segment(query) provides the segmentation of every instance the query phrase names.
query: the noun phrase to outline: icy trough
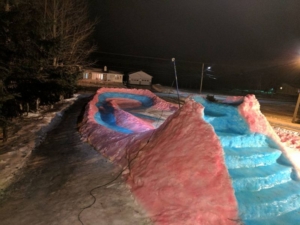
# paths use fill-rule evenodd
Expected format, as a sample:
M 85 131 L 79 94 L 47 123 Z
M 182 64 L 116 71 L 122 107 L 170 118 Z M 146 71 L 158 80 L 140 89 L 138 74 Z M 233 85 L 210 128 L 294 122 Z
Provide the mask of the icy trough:
M 298 181 L 299 169 L 299 153 L 285 147 L 259 109 L 259 104 L 254 95 L 249 95 L 245 97 L 230 97 L 222 103 L 216 103 L 210 102 L 200 96 L 191 96 L 179 110 L 176 105 L 166 102 L 147 90 L 112 89 L 104 88 L 98 90 L 94 97 L 87 106 L 83 123 L 80 129 L 83 138 L 90 142 L 95 148 L 111 160 L 124 168 L 124 176 L 138 202 L 146 209 L 155 224 L 259 224 L 300 224 L 300 185 Z

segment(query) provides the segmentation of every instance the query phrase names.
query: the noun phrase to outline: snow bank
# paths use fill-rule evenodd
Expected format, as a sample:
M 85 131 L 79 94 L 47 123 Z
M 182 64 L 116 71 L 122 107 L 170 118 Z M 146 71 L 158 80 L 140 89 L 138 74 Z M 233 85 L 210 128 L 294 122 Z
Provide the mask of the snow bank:
M 243 101 L 238 107 L 238 109 L 243 118 L 245 119 L 249 126 L 250 131 L 254 133 L 260 133 L 264 134 L 268 136 L 278 143 L 280 142 L 280 140 L 278 136 L 273 129 L 267 120 L 265 116 L 261 113 L 260 109 L 260 105 L 258 101 L 255 96 L 256 95 L 249 95 L 245 96 Z
M 260 105 L 258 101 L 254 95 L 246 95 L 243 102 L 238 108 L 241 115 L 242 115 L 249 125 L 251 132 L 255 132 L 264 134 L 271 138 L 276 144 L 283 153 L 286 158 L 291 162 L 293 166 L 296 170 L 299 178 L 300 178 L 300 153 L 296 148 L 291 148 L 287 145 L 282 143 L 281 138 L 285 143 L 286 141 L 283 136 L 280 138 L 271 126 L 264 115 L 260 112 Z
M 124 98 L 127 93 L 129 98 L 142 95 L 151 98 L 152 103 L 150 107 L 166 110 L 176 111 L 177 107 L 160 99 L 148 91 L 142 90 L 110 89 L 100 89 L 87 106 L 84 120 L 80 130 L 84 139 L 88 140 L 99 151 L 113 161 L 124 167 L 128 166 L 126 176 L 137 201 L 145 207 L 156 224 L 230 224 L 235 224 L 238 218 L 237 205 L 231 185 L 231 181 L 224 163 L 223 152 L 220 143 L 211 126 L 202 119 L 203 113 L 203 107 L 191 99 L 179 110 L 168 118 L 158 129 L 146 130 L 130 133 L 124 133 L 113 130 L 106 125 L 100 125 L 95 118 L 104 101 L 110 101 L 117 124 L 133 130 L 130 124 L 141 125 L 139 120 L 133 121 L 134 116 L 126 114 L 116 105 L 120 102 L 124 103 L 124 100 L 120 100 L 120 95 L 115 93 L 121 93 Z M 126 107 L 131 105 L 126 102 Z M 140 97 L 134 99 L 140 101 Z
M 156 224 L 192 224 L 236 224 L 235 220 L 238 218 L 237 205 L 233 191 L 230 178 L 224 163 L 222 147 L 212 127 L 202 119 L 204 107 L 190 99 L 181 109 L 167 119 L 164 124 L 155 131 L 149 143 L 141 150 L 136 158 L 132 162 L 130 166 L 130 173 L 128 180 L 133 192 L 139 201 L 148 211 Z M 131 146 L 135 149 L 139 146 Z

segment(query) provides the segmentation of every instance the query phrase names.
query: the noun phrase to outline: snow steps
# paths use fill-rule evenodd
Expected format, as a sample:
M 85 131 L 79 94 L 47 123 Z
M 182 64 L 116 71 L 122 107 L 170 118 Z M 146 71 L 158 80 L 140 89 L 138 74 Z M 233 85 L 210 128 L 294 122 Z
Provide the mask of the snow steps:
M 236 192 L 236 197 L 238 201 L 239 207 L 239 211 L 241 216 L 244 220 L 251 219 L 266 219 L 276 217 L 282 214 L 290 212 L 299 209 L 300 203 L 300 184 L 294 181 L 290 181 L 283 184 L 277 185 L 271 188 L 267 189 L 263 189 L 259 191 L 254 192 L 246 191 Z M 296 224 L 294 223 L 285 223 L 288 221 L 282 221 L 282 224 Z
M 224 159 L 230 175 L 238 204 L 240 217 L 245 225 L 296 225 L 300 224 L 300 183 L 297 179 L 289 161 L 281 153 L 274 142 L 265 135 L 256 133 L 250 133 L 248 125 L 240 115 L 236 106 L 212 103 L 205 100 L 201 97 L 195 97 L 194 99 L 205 107 L 203 119 L 212 125 L 224 149 Z M 217 114 L 213 111 L 222 112 Z
M 238 202 L 240 216 L 246 225 L 253 224 L 274 224 L 271 221 L 281 222 L 277 224 L 299 224 L 300 214 L 300 183 L 293 180 L 293 171 L 286 160 L 278 149 L 272 147 L 272 142 L 267 137 L 260 134 L 235 135 L 229 134 L 226 135 L 222 134 L 219 137 L 224 150 L 226 164 L 230 175 L 232 179 L 232 183 L 235 190 L 235 194 Z M 234 140 L 238 140 L 238 143 L 234 143 Z M 290 216 L 283 216 L 288 213 Z
M 231 177 L 234 177 L 233 181 L 233 186 L 236 191 L 258 191 L 262 189 L 270 188 L 278 184 L 290 181 L 291 177 L 291 168 L 280 165 L 275 163 L 275 164 L 268 166 L 250 168 L 246 168 L 230 169 L 228 170 Z
M 270 165 L 275 163 L 280 156 L 282 151 L 278 150 L 272 149 L 268 147 L 263 147 L 257 148 L 259 147 L 231 148 L 226 147 L 224 148 L 225 154 L 225 159 L 227 166 L 228 169 L 232 169 L 244 167 L 245 168 L 251 168 L 259 166 L 265 166 Z
M 276 217 L 265 219 L 244 220 L 244 223 L 248 225 L 296 225 L 300 224 L 300 209 L 299 209 L 286 213 L 282 214 Z M 294 221 L 291 223 L 287 222 L 289 221 Z

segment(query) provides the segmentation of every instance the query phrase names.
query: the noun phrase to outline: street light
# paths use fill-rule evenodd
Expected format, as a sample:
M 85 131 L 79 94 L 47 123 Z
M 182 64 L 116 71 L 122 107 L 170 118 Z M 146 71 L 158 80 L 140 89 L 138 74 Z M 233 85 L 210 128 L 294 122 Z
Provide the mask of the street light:
M 204 63 L 202 63 L 202 71 L 201 76 L 200 89 L 200 95 L 202 92 L 203 78 L 204 74 Z M 210 70 L 211 68 L 211 66 L 209 66 L 208 65 L 207 70 Z

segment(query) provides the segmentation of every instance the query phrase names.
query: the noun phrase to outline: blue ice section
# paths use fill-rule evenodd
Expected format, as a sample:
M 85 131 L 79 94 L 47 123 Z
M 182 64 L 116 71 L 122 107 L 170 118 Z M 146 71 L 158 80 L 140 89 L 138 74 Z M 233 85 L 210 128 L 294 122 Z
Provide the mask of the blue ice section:
M 136 100 L 140 102 L 141 102 L 142 106 L 145 107 L 149 107 L 153 105 L 153 100 L 150 98 L 146 96 L 131 94 L 127 93 L 109 92 L 105 92 L 107 93 L 100 94 L 98 97 L 98 101 L 96 104 L 97 108 L 101 107 L 101 108 L 98 113 L 96 113 L 94 119 L 95 117 L 96 122 L 100 124 L 118 132 L 129 134 L 134 132 L 133 131 L 129 129 L 121 127 L 116 124 L 116 119 L 114 115 L 114 109 L 108 101 L 107 103 L 107 98 L 126 98 Z
M 195 96 L 193 99 L 204 106 L 204 120 L 211 124 L 214 128 L 216 132 L 229 132 L 232 134 L 243 134 L 250 133 L 249 128 L 247 124 L 244 119 L 240 116 L 238 110 L 237 112 L 237 108 L 231 105 L 227 105 L 223 104 L 210 102 L 200 96 Z
M 213 126 L 219 138 L 224 150 L 225 162 L 232 180 L 236 198 L 238 202 L 239 212 L 240 217 L 245 225 L 296 225 L 300 224 L 300 184 L 297 180 L 295 172 L 292 168 L 290 163 L 281 153 L 274 142 L 266 136 L 261 134 L 249 132 L 247 125 L 243 119 L 239 114 L 236 106 L 209 102 L 201 97 L 195 97 L 194 99 L 205 107 L 204 114 L 204 119 Z

